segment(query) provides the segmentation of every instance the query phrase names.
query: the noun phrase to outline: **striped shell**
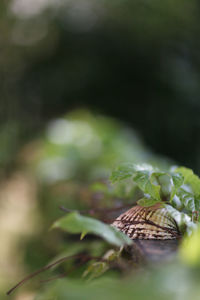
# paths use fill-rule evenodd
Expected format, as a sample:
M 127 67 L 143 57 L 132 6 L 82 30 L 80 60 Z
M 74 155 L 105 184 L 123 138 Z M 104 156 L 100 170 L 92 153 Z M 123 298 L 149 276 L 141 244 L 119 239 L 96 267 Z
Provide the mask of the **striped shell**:
M 115 227 L 127 235 L 132 239 L 150 239 L 165 240 L 176 239 L 180 237 L 180 233 L 177 225 L 175 220 L 170 216 L 166 208 L 161 207 L 159 204 L 149 207 L 142 207 L 138 205 L 132 208 L 119 216 L 111 225 Z

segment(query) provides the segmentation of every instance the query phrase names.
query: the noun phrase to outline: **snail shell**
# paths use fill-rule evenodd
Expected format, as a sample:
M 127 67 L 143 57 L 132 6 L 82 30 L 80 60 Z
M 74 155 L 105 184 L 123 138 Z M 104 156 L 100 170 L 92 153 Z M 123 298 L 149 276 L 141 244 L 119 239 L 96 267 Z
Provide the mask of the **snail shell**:
M 127 235 L 132 239 L 147 239 L 168 240 L 180 238 L 181 235 L 177 225 L 176 221 L 171 217 L 166 208 L 162 207 L 159 203 L 155 205 L 150 207 L 142 207 L 138 205 L 134 206 L 129 210 L 119 216 L 111 225 L 115 227 Z

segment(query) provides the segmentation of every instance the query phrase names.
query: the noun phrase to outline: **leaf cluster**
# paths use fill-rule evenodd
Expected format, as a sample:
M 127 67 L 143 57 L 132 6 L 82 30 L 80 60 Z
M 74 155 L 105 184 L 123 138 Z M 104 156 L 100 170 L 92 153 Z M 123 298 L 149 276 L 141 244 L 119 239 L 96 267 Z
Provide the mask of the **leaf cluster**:
M 117 184 L 126 179 L 131 179 L 142 192 L 143 196 L 138 202 L 139 205 L 146 207 L 152 206 L 157 203 L 161 203 L 167 207 L 169 211 L 177 221 L 178 225 L 182 228 L 192 227 L 192 223 L 195 223 L 199 221 L 200 200 L 200 178 L 194 174 L 192 170 L 184 167 L 173 167 L 169 170 L 163 171 L 148 164 L 144 164 L 140 165 L 127 163 L 119 166 L 113 171 L 110 178 L 113 183 Z

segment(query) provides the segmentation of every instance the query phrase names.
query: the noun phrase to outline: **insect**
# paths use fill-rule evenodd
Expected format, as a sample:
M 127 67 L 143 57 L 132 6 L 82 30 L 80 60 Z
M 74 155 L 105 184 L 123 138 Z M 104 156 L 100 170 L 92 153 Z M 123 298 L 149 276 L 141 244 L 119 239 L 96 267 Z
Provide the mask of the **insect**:
M 171 217 L 166 208 L 162 207 L 159 203 L 155 205 L 150 207 L 142 207 L 138 205 L 135 206 L 119 216 L 111 225 L 115 227 L 127 235 L 132 239 L 147 239 L 168 240 L 180 238 L 181 235 L 179 229 L 175 220 Z

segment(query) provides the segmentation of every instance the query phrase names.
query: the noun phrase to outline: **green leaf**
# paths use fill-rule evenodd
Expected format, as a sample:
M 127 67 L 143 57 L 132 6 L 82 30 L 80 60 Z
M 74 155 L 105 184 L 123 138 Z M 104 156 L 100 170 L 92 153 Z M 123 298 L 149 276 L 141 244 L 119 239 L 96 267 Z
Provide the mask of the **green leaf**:
M 172 191 L 171 189 L 170 201 L 172 201 L 178 189 L 180 188 L 184 181 L 184 178 L 182 174 L 180 173 L 171 173 L 171 176 L 173 184 Z
M 86 235 L 87 235 L 87 231 L 84 231 L 81 233 L 80 240 L 83 240 Z
M 198 220 L 199 216 L 200 204 L 200 195 L 196 196 L 194 194 L 184 190 L 183 188 L 180 188 L 177 194 L 181 202 L 187 210 L 191 213 L 194 218 L 194 219 Z M 195 219 L 195 212 L 197 217 Z
M 180 173 L 184 176 L 184 183 L 189 185 L 192 189 L 195 195 L 200 195 L 200 178 L 196 175 L 195 175 L 191 169 L 183 167 L 180 167 L 176 169 L 175 172 Z
M 196 195 L 198 196 L 195 196 L 195 203 L 196 211 L 199 212 L 200 210 L 200 195 Z
M 158 200 L 151 198 L 150 198 L 145 197 L 137 201 L 137 204 L 141 206 L 146 207 L 152 206 L 157 203 L 158 203 Z
M 93 263 L 84 271 L 83 275 L 84 279 L 86 277 L 88 277 L 89 280 L 91 280 L 100 276 L 104 273 L 109 269 L 109 266 L 107 262 L 95 262 Z
M 173 181 L 174 186 L 177 188 L 179 188 L 183 183 L 184 182 L 184 178 L 182 174 L 180 173 L 170 173 Z
M 184 207 L 190 212 L 193 212 L 197 210 L 196 208 L 196 204 L 194 195 L 191 193 L 187 191 L 182 188 L 179 188 L 178 193 L 177 191 L 177 195 L 182 203 L 183 203 Z
M 176 222 L 181 233 L 184 234 L 190 235 L 193 231 L 193 230 L 196 226 L 196 223 L 195 225 L 193 221 L 192 223 L 191 217 L 187 214 L 179 211 L 170 205 L 165 205 L 165 206 L 167 209 L 172 218 L 174 218 Z
M 156 173 L 152 173 L 149 171 L 143 170 L 145 171 L 137 171 L 135 177 L 134 175 L 134 180 L 142 191 L 147 194 L 148 194 L 153 198 L 157 200 L 157 202 L 161 201 L 160 194 L 160 185 L 154 183 L 155 178 L 154 177 Z
M 133 177 L 133 180 L 143 192 L 150 195 L 150 196 L 158 201 L 161 201 L 160 194 L 160 186 L 155 177 L 165 173 L 161 172 L 156 172 L 156 168 L 155 170 L 151 165 L 146 164 L 138 165 L 131 164 L 126 163 L 119 166 L 116 170 L 112 172 L 112 174 L 110 178 L 113 183 L 118 182 L 125 179 Z
M 129 178 L 134 174 L 136 170 L 134 164 L 127 163 L 125 164 L 120 165 L 117 169 L 113 171 L 110 177 L 111 182 L 113 183 Z
M 107 225 L 100 221 L 89 217 L 83 216 L 76 212 L 72 212 L 56 221 L 52 226 L 52 228 L 59 228 L 66 231 L 70 233 L 80 233 L 85 232 L 94 234 L 99 236 L 105 239 L 109 243 L 120 247 L 125 245 L 126 244 L 130 245 L 133 242 L 126 235 L 119 231 L 115 228 L 109 225 Z
M 89 279 L 92 279 L 100 276 L 107 271 L 110 267 L 109 262 L 117 261 L 119 259 L 121 251 L 122 250 L 118 251 L 111 249 L 105 253 L 103 257 L 104 261 L 100 262 L 95 262 L 90 265 L 89 266 L 84 272 L 83 275 L 83 277 L 89 277 Z

